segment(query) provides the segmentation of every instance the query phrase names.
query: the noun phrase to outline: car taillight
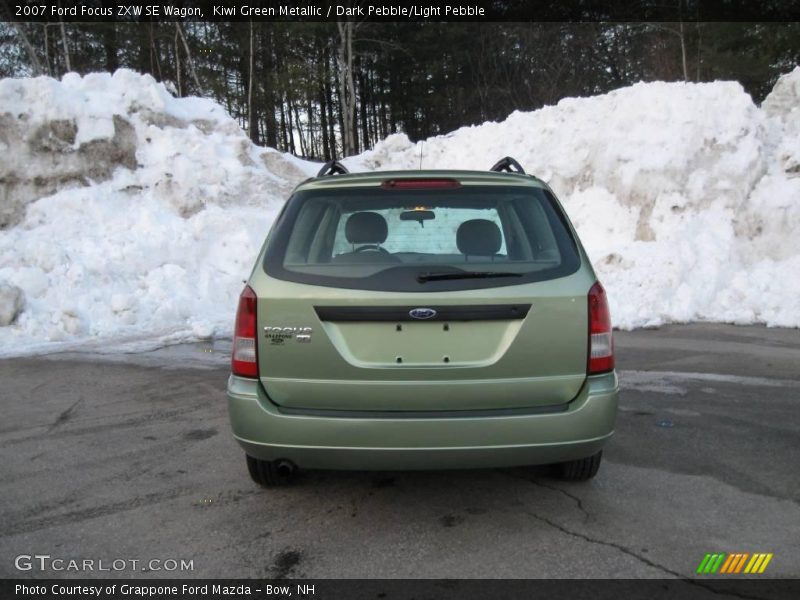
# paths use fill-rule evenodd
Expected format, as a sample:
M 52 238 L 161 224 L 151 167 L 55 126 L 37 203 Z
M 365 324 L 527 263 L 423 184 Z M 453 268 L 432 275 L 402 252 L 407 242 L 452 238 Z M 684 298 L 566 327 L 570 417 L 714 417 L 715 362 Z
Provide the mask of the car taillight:
M 614 367 L 613 342 L 611 319 L 605 290 L 600 283 L 596 282 L 589 291 L 588 296 L 589 338 L 589 356 L 587 372 L 591 375 L 611 371 Z
M 256 341 L 257 318 L 256 311 L 257 298 L 255 292 L 247 285 L 240 296 L 236 317 L 232 356 L 232 371 L 234 375 L 245 377 L 258 377 L 258 371 Z

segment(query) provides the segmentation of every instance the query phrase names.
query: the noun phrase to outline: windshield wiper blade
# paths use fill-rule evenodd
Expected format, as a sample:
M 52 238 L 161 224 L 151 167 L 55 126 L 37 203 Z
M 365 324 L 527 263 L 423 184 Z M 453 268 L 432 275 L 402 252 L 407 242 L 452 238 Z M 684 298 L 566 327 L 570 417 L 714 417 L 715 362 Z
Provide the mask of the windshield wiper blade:
M 497 278 L 504 277 L 521 277 L 522 273 L 508 272 L 484 271 L 458 271 L 454 272 L 432 272 L 419 274 L 417 277 L 417 282 L 424 283 L 430 281 L 469 279 Z

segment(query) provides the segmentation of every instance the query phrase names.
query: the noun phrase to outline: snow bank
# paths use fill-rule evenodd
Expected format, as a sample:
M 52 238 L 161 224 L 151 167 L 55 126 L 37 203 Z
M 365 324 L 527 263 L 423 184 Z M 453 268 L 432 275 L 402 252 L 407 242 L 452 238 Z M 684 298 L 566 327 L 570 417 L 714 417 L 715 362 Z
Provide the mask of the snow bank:
M 255 147 L 221 107 L 203 98 L 176 99 L 150 77 L 123 70 L 113 74 L 0 80 L 0 286 L 21 289 L 12 324 L 0 327 L 0 354 L 6 355 L 87 345 L 99 350 L 122 341 L 130 346 L 230 335 L 237 295 L 273 217 L 292 187 L 319 167 L 274 151 Z M 418 167 L 421 147 L 424 167 L 485 169 L 502 156 L 513 155 L 531 172 L 550 182 L 564 203 L 610 295 L 615 324 L 626 328 L 697 319 L 800 327 L 800 107 L 800 67 L 782 78 L 760 109 L 737 83 L 642 83 L 598 97 L 573 99 L 529 113 L 514 112 L 506 121 L 466 128 L 413 145 L 402 135 L 391 136 L 371 151 L 345 161 L 352 171 Z
M 0 230 L 0 285 L 16 286 L 24 291 L 25 307 L 10 326 L 0 328 L 0 353 L 7 355 L 94 342 L 100 349 L 107 339 L 179 341 L 228 334 L 242 280 L 246 278 L 269 225 L 294 184 L 307 176 L 305 163 L 274 151 L 256 148 L 223 109 L 212 101 L 196 98 L 177 99 L 150 77 L 123 70 L 114 74 L 68 75 L 61 81 L 45 78 L 0 80 L 0 200 L 6 216 L 5 230 Z
M 515 112 L 506 121 L 465 128 L 412 145 L 402 134 L 390 136 L 373 150 L 345 162 L 355 170 L 418 168 L 421 151 L 425 168 L 487 168 L 502 156 L 512 155 L 530 172 L 549 182 L 562 201 L 610 295 L 613 320 L 621 329 L 698 320 L 800 327 L 800 201 L 800 67 L 781 78 L 760 109 L 737 83 L 641 83 L 597 97 L 564 99 L 555 106 L 527 113 Z

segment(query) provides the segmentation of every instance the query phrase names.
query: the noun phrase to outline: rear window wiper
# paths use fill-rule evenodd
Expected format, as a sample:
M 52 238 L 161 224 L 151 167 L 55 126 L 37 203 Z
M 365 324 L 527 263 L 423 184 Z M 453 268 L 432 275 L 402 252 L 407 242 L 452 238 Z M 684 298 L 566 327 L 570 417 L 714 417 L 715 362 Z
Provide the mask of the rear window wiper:
M 423 283 L 430 281 L 469 279 L 497 278 L 504 277 L 521 277 L 522 273 L 508 272 L 484 271 L 459 271 L 455 272 L 435 272 L 421 273 L 416 278 L 418 282 Z

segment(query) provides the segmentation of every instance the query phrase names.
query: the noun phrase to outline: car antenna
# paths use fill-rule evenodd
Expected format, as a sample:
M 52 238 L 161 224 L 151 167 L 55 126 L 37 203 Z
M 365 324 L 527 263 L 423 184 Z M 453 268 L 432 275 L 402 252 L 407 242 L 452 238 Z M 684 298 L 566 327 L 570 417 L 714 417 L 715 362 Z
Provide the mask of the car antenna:
M 423 149 L 424 145 L 424 141 L 420 141 L 420 147 L 419 166 L 419 170 L 422 170 Z

